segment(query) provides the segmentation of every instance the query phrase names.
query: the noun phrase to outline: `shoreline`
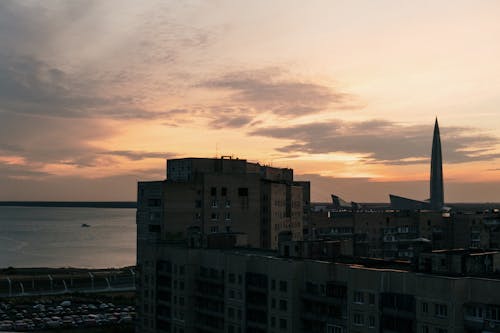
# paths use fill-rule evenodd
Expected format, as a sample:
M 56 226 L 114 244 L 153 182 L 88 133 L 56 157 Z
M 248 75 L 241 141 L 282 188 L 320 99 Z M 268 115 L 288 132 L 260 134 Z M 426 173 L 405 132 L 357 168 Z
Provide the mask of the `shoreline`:
M 112 208 L 133 209 L 137 209 L 137 203 L 134 201 L 106 201 L 100 202 L 88 201 L 0 201 L 0 207 L 40 207 L 63 208 Z

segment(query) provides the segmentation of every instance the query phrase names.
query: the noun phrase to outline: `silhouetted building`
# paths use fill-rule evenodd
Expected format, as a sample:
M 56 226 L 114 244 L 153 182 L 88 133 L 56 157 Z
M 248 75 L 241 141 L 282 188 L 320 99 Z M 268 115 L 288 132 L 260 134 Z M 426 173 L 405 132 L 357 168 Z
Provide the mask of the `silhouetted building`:
M 442 168 L 442 157 L 440 135 L 438 121 L 436 117 L 433 138 L 431 161 L 430 184 L 430 205 L 431 209 L 436 210 L 441 210 L 444 205 L 443 173 Z
M 138 209 L 137 218 L 140 237 L 164 240 L 185 239 L 187 228 L 198 228 L 202 234 L 242 232 L 247 234 L 249 244 L 254 247 L 276 248 L 279 232 L 291 230 L 294 240 L 302 239 L 304 219 L 307 220 L 309 210 L 310 186 L 309 182 L 297 182 L 293 180 L 293 169 L 275 168 L 248 162 L 244 160 L 228 158 L 213 159 L 209 158 L 185 158 L 167 160 L 167 177 L 166 181 L 146 182 L 138 182 Z
M 427 201 L 421 201 L 390 194 L 391 207 L 394 209 L 403 210 L 441 210 L 444 206 L 444 193 L 443 180 L 442 161 L 441 142 L 437 117 L 435 122 L 432 145 L 430 177 L 430 199 Z

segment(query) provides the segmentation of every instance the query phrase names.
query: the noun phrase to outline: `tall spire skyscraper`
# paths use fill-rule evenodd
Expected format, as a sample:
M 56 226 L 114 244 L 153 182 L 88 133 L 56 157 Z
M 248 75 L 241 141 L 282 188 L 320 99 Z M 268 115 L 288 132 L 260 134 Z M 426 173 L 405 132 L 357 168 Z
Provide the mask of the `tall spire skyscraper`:
M 436 117 L 434 129 L 432 148 L 431 163 L 430 186 L 430 203 L 431 209 L 435 210 L 439 210 L 443 208 L 444 204 L 443 174 L 442 167 L 442 157 L 440 135 L 438 121 Z

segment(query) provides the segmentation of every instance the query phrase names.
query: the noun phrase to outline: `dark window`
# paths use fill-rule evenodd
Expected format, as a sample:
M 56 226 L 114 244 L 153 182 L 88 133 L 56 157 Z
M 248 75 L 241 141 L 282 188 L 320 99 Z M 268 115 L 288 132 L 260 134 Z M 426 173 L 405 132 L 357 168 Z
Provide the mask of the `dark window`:
M 287 292 L 287 281 L 280 281 L 280 291 L 283 292 Z
M 285 300 L 280 300 L 279 305 L 280 303 L 279 307 L 281 311 L 287 311 L 287 301 Z
M 211 196 L 216 196 L 217 192 L 217 191 L 216 187 L 212 187 L 211 190 Z
M 159 207 L 161 204 L 161 200 L 159 199 L 148 199 L 148 206 L 153 207 Z
M 227 194 L 227 188 L 226 187 L 222 187 L 221 190 L 221 194 L 222 196 L 226 196 Z
M 369 293 L 369 303 L 370 305 L 374 305 L 375 303 L 375 294 L 371 293 Z
M 161 232 L 161 226 L 156 224 L 150 224 L 149 227 L 149 232 Z
M 241 196 L 246 196 L 247 198 L 248 194 L 248 188 L 238 188 L 238 195 Z
M 272 279 L 271 282 L 271 290 L 275 290 L 276 288 L 276 280 Z
M 286 329 L 287 327 L 287 323 L 286 319 L 280 319 L 280 329 Z
M 202 204 L 201 200 L 196 200 L 195 203 L 195 207 L 197 208 L 201 208 Z

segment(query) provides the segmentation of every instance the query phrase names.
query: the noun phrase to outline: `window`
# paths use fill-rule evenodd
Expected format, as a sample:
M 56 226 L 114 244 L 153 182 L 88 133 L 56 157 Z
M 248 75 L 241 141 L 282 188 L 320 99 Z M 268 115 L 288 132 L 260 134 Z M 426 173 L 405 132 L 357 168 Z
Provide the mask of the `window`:
M 200 212 L 196 212 L 195 215 L 195 220 L 201 220 L 201 213 Z
M 218 201 L 216 200 L 212 200 L 212 202 L 211 207 L 214 208 L 218 208 Z
M 161 226 L 159 225 L 153 224 L 149 224 L 151 225 L 148 225 L 149 232 L 161 232 Z
M 447 315 L 447 306 L 444 304 L 435 304 L 435 316 L 440 317 L 446 317 Z
M 375 294 L 371 293 L 369 293 L 369 303 L 370 305 L 374 305 L 375 303 Z
M 232 319 L 235 317 L 235 313 L 234 308 L 230 307 L 228 309 L 228 317 Z
M 231 216 L 230 212 L 225 212 L 225 219 L 226 221 L 231 220 Z
M 195 200 L 195 208 L 201 208 L 202 206 L 202 201 L 200 200 Z
M 229 273 L 228 275 L 228 279 L 229 283 L 235 283 L 235 274 L 233 273 Z
M 226 208 L 230 208 L 231 206 L 231 201 L 230 200 L 226 200 L 225 202 L 225 206 Z
M 221 194 L 222 196 L 226 196 L 227 194 L 227 188 L 226 187 L 222 187 L 221 190 Z
M 213 233 L 217 233 L 218 231 L 218 226 L 213 226 L 211 227 L 210 228 L 210 232 Z
M 271 307 L 274 309 L 276 306 L 276 299 L 274 298 L 272 298 L 271 303 Z
M 422 312 L 424 313 L 428 313 L 428 303 L 424 302 L 422 302 Z
M 280 329 L 286 329 L 287 327 L 287 323 L 286 319 L 280 319 Z
M 217 191 L 216 187 L 211 187 L 211 196 L 216 196 L 217 192 Z
M 218 220 L 219 216 L 219 214 L 217 213 L 213 213 L 215 212 L 211 213 L 211 220 Z
M 276 318 L 275 317 L 271 317 L 271 327 L 275 327 L 276 323 Z
M 369 327 L 371 328 L 375 327 L 375 317 L 373 316 L 369 316 Z
M 447 333 L 447 330 L 446 329 L 436 328 L 435 331 L 435 333 Z
M 344 331 L 343 327 L 335 325 L 332 325 L 328 324 L 327 327 L 327 333 L 344 333 Z
M 159 207 L 161 204 L 161 199 L 148 199 L 148 206 L 151 207 Z
M 364 325 L 364 320 L 363 315 L 359 313 L 355 313 L 353 316 L 353 324 L 356 325 L 360 326 Z
M 279 305 L 279 309 L 282 311 L 287 311 L 287 301 L 285 300 L 280 300 Z
M 272 279 L 271 282 L 271 290 L 275 290 L 276 286 L 276 280 Z
M 487 319 L 498 321 L 500 321 L 500 307 L 492 307 L 486 312 Z
M 423 325 L 422 328 L 421 332 L 424 333 L 429 333 L 429 327 L 427 325 Z
M 234 299 L 235 299 L 235 291 L 231 289 L 229 291 L 229 298 Z
M 283 292 L 287 292 L 287 281 L 280 281 L 280 291 Z
M 248 188 L 238 188 L 238 194 L 239 196 L 248 197 Z
M 364 296 L 363 292 L 358 291 L 354 291 L 353 301 L 354 303 L 363 304 L 364 302 Z

